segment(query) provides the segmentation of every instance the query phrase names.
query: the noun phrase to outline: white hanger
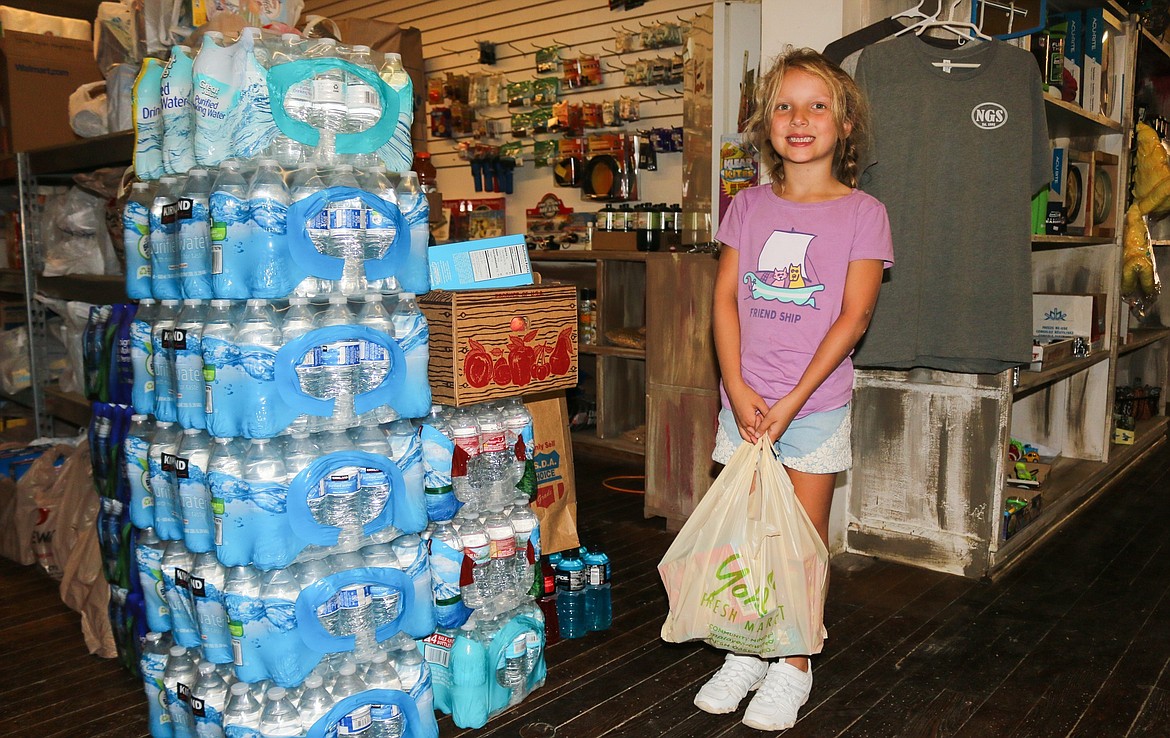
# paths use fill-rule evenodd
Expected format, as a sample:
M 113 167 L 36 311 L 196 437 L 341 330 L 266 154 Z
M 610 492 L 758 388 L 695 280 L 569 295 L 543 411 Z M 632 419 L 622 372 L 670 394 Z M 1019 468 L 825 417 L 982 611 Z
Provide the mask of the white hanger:
M 961 43 L 965 43 L 973 38 L 985 41 L 992 41 L 991 37 L 983 33 L 980 27 L 972 22 L 954 19 L 954 12 L 961 0 L 957 0 L 951 5 L 946 20 L 940 19 L 943 4 L 941 0 L 938 8 L 933 15 L 927 15 L 919 12 L 924 0 L 917 6 L 893 17 L 919 17 L 919 21 L 896 33 L 895 36 L 899 36 L 909 31 L 914 31 L 915 35 L 920 35 L 926 30 L 932 28 L 939 28 L 949 31 L 959 37 Z

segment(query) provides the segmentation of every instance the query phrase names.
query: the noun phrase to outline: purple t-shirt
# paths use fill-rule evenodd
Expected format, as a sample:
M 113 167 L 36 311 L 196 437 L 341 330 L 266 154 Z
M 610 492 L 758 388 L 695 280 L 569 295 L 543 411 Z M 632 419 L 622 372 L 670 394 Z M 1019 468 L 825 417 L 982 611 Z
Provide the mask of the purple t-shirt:
M 796 385 L 826 333 L 840 314 L 849 261 L 878 258 L 888 267 L 894 263 L 891 236 L 885 207 L 873 197 L 859 190 L 834 200 L 814 203 L 794 203 L 776 196 L 768 184 L 739 191 L 718 229 L 717 240 L 738 251 L 738 311 L 741 339 L 741 369 L 744 381 L 772 405 Z M 847 357 L 812 395 L 797 417 L 842 407 L 849 402 L 853 384 L 853 362 Z M 725 390 L 720 387 L 724 407 L 730 406 Z

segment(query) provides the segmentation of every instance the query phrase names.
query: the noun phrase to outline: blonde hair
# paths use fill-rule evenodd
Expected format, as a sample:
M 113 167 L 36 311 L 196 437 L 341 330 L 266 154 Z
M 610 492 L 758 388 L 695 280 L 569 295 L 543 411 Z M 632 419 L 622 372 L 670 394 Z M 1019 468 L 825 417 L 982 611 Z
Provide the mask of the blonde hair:
M 784 74 L 790 69 L 797 69 L 820 79 L 826 84 L 832 99 L 832 112 L 836 123 L 838 138 L 833 170 L 834 175 L 841 183 L 856 188 L 859 174 L 857 170 L 860 153 L 858 142 L 868 140 L 870 126 L 868 105 L 861 91 L 853 79 L 836 64 L 810 48 L 789 48 L 774 60 L 772 68 L 761 79 L 756 91 L 755 109 L 747 123 L 747 132 L 760 154 L 764 165 L 773 182 L 782 185 L 784 180 L 783 161 L 771 144 L 770 135 L 774 103 L 779 93 Z M 845 131 L 847 121 L 852 127 L 848 137 Z

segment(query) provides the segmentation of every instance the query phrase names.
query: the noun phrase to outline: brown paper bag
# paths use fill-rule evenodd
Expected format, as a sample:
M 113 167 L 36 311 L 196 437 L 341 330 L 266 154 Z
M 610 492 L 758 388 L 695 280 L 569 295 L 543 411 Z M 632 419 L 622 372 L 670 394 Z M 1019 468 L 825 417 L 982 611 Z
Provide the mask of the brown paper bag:
M 541 551 L 546 554 L 579 547 L 576 519 L 575 473 L 568 424 L 567 405 L 563 390 L 525 397 L 524 401 L 533 417 L 535 450 L 534 459 L 537 481 L 537 495 L 532 507 L 540 522 Z

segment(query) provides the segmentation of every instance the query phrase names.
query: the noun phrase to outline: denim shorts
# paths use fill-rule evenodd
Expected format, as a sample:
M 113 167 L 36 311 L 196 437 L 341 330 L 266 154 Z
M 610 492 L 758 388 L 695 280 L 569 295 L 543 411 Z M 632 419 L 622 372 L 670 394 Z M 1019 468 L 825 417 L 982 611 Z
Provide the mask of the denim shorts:
M 774 445 L 777 455 L 785 466 L 802 472 L 819 474 L 836 473 L 852 467 L 851 446 L 851 423 L 850 404 L 838 409 L 811 414 L 793 421 L 783 435 Z M 736 425 L 733 411 L 724 407 L 719 413 L 715 447 L 711 458 L 718 463 L 726 464 L 738 446 L 744 442 Z

